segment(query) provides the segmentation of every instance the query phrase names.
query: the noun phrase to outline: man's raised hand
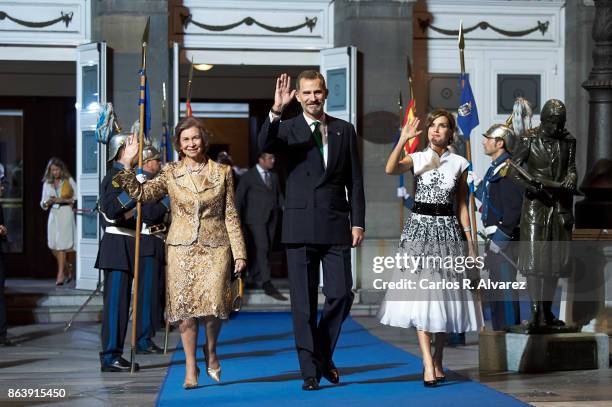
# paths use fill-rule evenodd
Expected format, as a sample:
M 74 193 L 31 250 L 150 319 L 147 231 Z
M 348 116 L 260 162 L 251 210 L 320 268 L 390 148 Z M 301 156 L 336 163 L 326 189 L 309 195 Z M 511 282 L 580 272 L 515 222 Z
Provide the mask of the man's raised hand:
M 275 91 L 273 111 L 282 112 L 283 110 L 291 101 L 294 98 L 296 91 L 291 89 L 291 79 L 289 75 L 284 73 L 277 78 Z

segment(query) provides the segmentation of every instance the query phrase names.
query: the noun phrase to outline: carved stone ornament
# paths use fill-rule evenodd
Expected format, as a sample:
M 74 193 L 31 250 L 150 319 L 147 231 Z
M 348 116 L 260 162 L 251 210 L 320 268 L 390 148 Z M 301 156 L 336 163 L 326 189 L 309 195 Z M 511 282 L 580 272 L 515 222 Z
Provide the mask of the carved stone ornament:
M 190 23 L 207 31 L 219 32 L 228 31 L 245 23 L 247 26 L 256 25 L 266 30 L 277 33 L 289 33 L 300 29 L 306 27 L 312 32 L 317 23 L 317 17 L 305 17 L 305 22 L 301 24 L 287 27 L 272 26 L 260 22 L 251 17 L 247 17 L 237 22 L 225 25 L 212 25 L 194 21 L 191 14 L 181 14 L 182 25 L 186 29 Z
M 52 20 L 41 22 L 37 22 L 27 21 L 15 18 L 3 11 L 0 11 L 0 21 L 7 19 L 15 23 L 25 27 L 34 28 L 42 28 L 53 25 L 59 22 L 64 22 L 67 29 L 73 18 L 73 12 L 71 12 L 64 14 L 64 12 L 60 12 L 60 17 Z

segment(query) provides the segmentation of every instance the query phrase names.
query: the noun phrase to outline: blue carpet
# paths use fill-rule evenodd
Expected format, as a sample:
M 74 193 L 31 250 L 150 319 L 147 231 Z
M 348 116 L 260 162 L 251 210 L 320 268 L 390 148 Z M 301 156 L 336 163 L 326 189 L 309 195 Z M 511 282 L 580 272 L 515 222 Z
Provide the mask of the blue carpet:
M 341 371 L 341 384 L 334 386 L 322 379 L 322 390 L 314 392 L 301 391 L 301 378 L 294 345 L 290 313 L 242 313 L 223 326 L 218 348 L 222 366 L 222 381 L 219 385 L 205 375 L 202 350 L 200 345 L 197 355 L 201 372 L 198 389 L 186 391 L 182 388 L 184 377 L 184 354 L 180 346 L 174 354 L 165 380 L 158 396 L 157 406 L 184 406 L 193 405 L 220 406 L 240 406 L 249 405 L 277 407 L 287 405 L 290 400 L 290 406 L 380 406 L 397 407 L 405 405 L 442 406 L 527 406 L 518 400 L 452 373 L 447 373 L 449 381 L 434 389 L 422 387 L 422 363 L 420 359 L 372 335 L 359 324 L 350 318 L 346 321 L 333 359 Z M 204 336 L 201 329 L 198 342 L 203 343 Z

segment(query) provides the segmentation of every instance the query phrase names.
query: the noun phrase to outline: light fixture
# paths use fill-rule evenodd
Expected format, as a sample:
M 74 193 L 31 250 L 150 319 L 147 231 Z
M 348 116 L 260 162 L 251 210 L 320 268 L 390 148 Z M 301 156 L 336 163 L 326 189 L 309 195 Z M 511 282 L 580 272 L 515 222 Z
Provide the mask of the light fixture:
M 209 64 L 193 64 L 194 68 L 199 71 L 207 71 L 211 70 L 214 66 L 215 65 Z

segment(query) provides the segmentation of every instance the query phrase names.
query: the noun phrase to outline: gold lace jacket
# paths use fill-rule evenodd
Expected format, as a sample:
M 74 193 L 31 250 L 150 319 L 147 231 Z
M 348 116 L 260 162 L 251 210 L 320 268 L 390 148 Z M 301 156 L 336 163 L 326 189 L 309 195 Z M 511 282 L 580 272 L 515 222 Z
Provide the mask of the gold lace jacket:
M 233 259 L 246 259 L 246 250 L 239 217 L 235 208 L 232 168 L 209 159 L 205 177 L 191 176 L 184 161 L 172 162 L 165 166 L 158 176 L 142 184 L 137 181 L 134 170 L 123 170 L 114 177 L 113 181 L 126 191 L 132 199 L 144 202 L 157 200 L 168 194 L 170 198 L 172 220 L 166 240 L 167 245 L 191 245 L 195 243 L 210 247 L 231 246 Z

